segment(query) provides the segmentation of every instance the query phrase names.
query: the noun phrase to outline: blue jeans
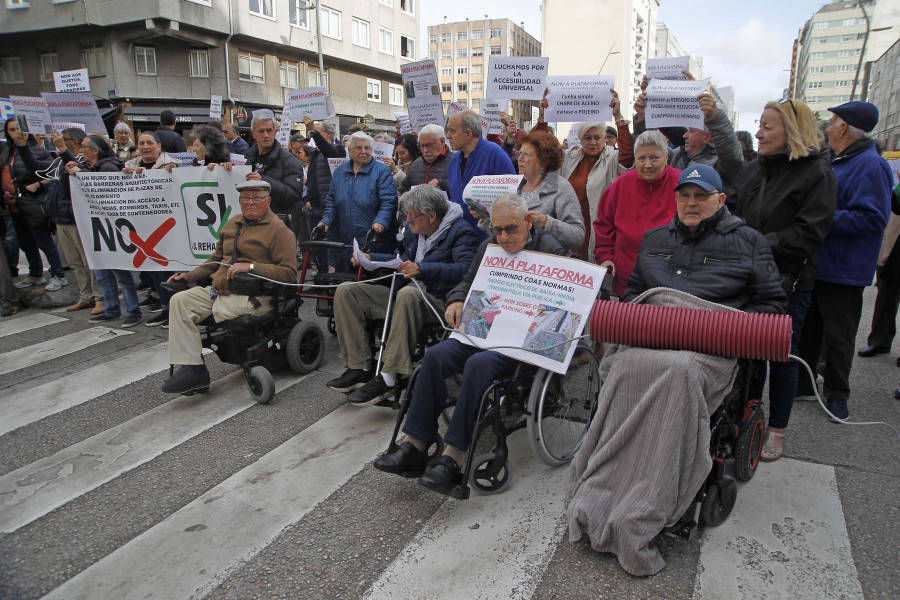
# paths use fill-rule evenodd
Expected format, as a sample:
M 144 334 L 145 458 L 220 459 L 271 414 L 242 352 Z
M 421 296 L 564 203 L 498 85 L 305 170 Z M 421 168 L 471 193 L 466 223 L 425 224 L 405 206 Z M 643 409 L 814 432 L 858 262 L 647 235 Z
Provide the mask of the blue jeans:
M 107 316 L 116 318 L 121 316 L 121 309 L 119 303 L 119 289 L 121 285 L 126 312 L 130 315 L 138 316 L 142 315 L 135 283 L 131 271 L 123 270 L 99 269 L 94 271 L 104 298 L 104 312 Z
M 39 228 L 30 228 L 31 235 L 38 249 L 42 251 L 46 257 L 50 266 L 49 270 L 52 277 L 58 277 L 62 278 L 64 275 L 60 256 L 56 245 L 50 232 Z M 40 261 L 39 255 L 37 260 Z
M 437 436 L 438 418 L 444 408 L 447 396 L 446 377 L 455 373 L 462 372 L 463 377 L 457 402 L 444 439 L 445 443 L 460 450 L 466 450 L 472 442 L 475 422 L 483 393 L 494 380 L 512 373 L 518 361 L 493 351 L 485 351 L 450 338 L 427 349 L 417 378 L 414 384 L 413 398 L 402 430 L 408 435 L 427 442 Z
M 786 362 L 769 361 L 768 364 L 771 375 L 769 394 L 770 408 L 769 427 L 786 428 L 788 424 L 795 396 L 797 395 L 799 374 L 799 363 L 790 359 Z M 792 318 L 792 331 L 790 353 L 795 356 L 799 355 L 798 346 L 804 320 L 811 303 L 811 292 L 795 292 L 790 295 L 786 313 Z M 766 379 L 766 369 L 767 361 L 754 361 L 757 371 L 756 386 L 750 391 L 752 398 L 760 398 Z M 805 383 L 800 389 L 810 389 L 810 383 Z M 809 377 L 804 368 L 804 377 Z

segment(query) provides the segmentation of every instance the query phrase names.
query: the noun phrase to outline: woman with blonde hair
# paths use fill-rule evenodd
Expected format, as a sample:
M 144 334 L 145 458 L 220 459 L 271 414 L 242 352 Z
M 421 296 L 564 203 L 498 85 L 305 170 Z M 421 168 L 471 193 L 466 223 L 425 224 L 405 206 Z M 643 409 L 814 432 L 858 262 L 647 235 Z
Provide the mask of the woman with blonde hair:
M 770 244 L 783 286 L 789 298 L 787 311 L 793 322 L 791 353 L 797 356 L 797 346 L 802 325 L 811 301 L 811 295 L 816 273 L 816 253 L 829 231 L 836 203 L 837 184 L 830 166 L 830 152 L 821 148 L 815 119 L 812 112 L 804 102 L 792 98 L 767 103 L 759 121 L 757 159 L 745 164 L 738 179 L 736 196 L 727 201 L 733 213 L 745 219 L 748 225 L 764 234 Z M 761 457 L 765 461 L 774 461 L 782 456 L 787 425 L 798 386 L 798 362 L 769 362 L 771 375 L 769 396 L 770 402 L 769 427 Z M 760 398 L 766 378 L 766 363 L 759 360 L 751 397 Z

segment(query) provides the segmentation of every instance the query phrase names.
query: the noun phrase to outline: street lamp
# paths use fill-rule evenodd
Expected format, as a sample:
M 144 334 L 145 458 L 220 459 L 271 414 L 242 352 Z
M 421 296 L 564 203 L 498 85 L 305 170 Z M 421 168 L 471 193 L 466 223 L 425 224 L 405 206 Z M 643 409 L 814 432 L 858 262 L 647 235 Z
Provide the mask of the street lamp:
M 872 29 L 870 27 L 870 20 L 862 1 L 858 5 L 864 15 L 866 30 L 864 41 L 860 54 L 850 96 L 851 102 L 854 98 L 859 76 L 866 50 L 868 38 L 871 32 L 884 31 L 892 28 L 892 26 L 883 27 Z
M 316 27 L 317 47 L 319 67 L 318 78 L 318 83 L 324 87 L 324 66 L 321 36 L 321 19 L 320 2 L 315 2 L 317 3 L 303 7 L 298 5 L 298 9 L 307 11 L 315 9 L 316 13 Z

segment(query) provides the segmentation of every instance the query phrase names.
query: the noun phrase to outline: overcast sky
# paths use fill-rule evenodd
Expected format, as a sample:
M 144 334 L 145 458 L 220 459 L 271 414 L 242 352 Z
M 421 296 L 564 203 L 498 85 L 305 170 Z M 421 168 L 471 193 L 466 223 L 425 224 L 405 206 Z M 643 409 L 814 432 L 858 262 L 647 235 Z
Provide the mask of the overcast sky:
M 826 0 L 762 0 L 744 1 L 700 0 L 661 0 L 656 19 L 666 23 L 685 50 L 703 57 L 704 76 L 710 77 L 717 86 L 734 86 L 736 110 L 741 113 L 740 128 L 755 132 L 757 119 L 766 101 L 781 98 L 788 83 L 792 45 L 799 29 Z M 427 52 L 427 26 L 441 23 L 447 17 L 448 22 L 484 18 L 486 12 L 490 18 L 509 18 L 518 23 L 523 21 L 526 31 L 540 40 L 541 33 L 541 0 L 458 0 L 447 2 L 420 0 L 422 48 Z M 550 72 L 553 73 L 553 57 L 550 57 Z

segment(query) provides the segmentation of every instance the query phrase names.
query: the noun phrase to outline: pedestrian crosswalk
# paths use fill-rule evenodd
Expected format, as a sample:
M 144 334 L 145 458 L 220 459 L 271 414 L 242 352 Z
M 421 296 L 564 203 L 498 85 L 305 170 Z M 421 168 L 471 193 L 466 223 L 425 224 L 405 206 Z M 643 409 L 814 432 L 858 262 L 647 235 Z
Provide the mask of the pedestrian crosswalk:
M 165 332 L 143 327 L 128 331 L 88 325 L 86 316 L 25 312 L 0 323 L 0 340 L 27 334 L 29 343 L 0 354 L 0 557 L 0 597 L 56 599 L 233 598 L 228 589 L 253 590 L 253 597 L 320 598 L 570 598 L 564 588 L 548 595 L 540 582 L 575 580 L 588 589 L 597 581 L 622 575 L 613 556 L 596 554 L 585 544 L 576 545 L 577 563 L 565 566 L 553 558 L 568 547 L 565 513 L 566 468 L 552 469 L 533 459 L 524 430 L 509 437 L 514 482 L 505 493 L 462 501 L 439 499 L 416 483 L 373 471 L 370 463 L 388 444 L 397 413 L 388 408 L 348 406 L 323 383 L 341 369 L 334 340 L 330 337 L 324 369 L 301 377 L 288 371 L 275 374 L 277 394 L 271 406 L 253 403 L 240 370 L 218 366 L 209 394 L 167 398 L 157 390 L 167 371 Z M 832 467 L 785 459 L 763 469 L 739 496 L 735 516 L 720 527 L 703 531 L 700 544 L 673 544 L 668 548 L 690 555 L 679 580 L 656 597 L 686 598 L 759 597 L 822 598 L 824 590 L 836 590 L 844 598 L 862 598 Z M 404 492 L 388 496 L 392 510 L 365 512 L 372 530 L 392 531 L 397 514 L 415 515 L 408 541 L 380 556 L 376 572 L 353 572 L 359 548 L 326 546 L 358 508 L 384 489 Z M 207 470 L 219 473 L 219 463 L 238 466 L 195 488 L 190 498 L 171 500 L 184 481 L 175 476 L 200 443 L 218 432 L 226 442 L 207 454 Z M 311 572 L 344 579 L 314 588 L 300 581 L 288 555 L 301 552 L 292 532 L 305 526 L 325 528 Z M 71 559 L 36 560 L 53 539 L 76 538 Z M 254 564 L 271 564 L 266 549 L 286 547 L 282 572 L 265 566 L 266 579 L 247 580 Z M 802 482 L 795 500 L 773 508 L 771 501 L 785 481 Z M 103 362 L 90 358 L 124 334 L 135 342 Z M 104 426 L 85 422 L 84 412 L 102 401 Z M 64 323 L 81 329 L 55 338 L 48 326 Z M 55 374 L 55 359 L 84 360 Z M 249 440 L 254 449 L 251 459 L 233 454 Z M 103 508 L 110 496 L 117 496 L 112 513 Z M 345 570 L 330 568 L 329 562 L 348 562 Z M 133 518 L 128 512 L 153 514 L 152 518 Z M 630 597 L 626 579 L 620 597 Z M 355 590 L 350 596 L 327 589 Z M 278 413 L 278 435 L 271 415 Z M 817 574 L 829 569 L 827 581 Z

